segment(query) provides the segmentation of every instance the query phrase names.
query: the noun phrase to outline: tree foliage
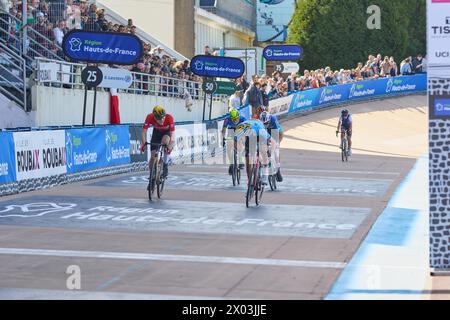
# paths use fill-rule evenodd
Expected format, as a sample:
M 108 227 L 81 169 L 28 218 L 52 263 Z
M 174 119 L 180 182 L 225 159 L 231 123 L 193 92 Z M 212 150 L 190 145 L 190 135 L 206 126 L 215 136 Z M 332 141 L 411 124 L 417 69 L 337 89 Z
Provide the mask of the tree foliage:
M 288 43 L 299 44 L 304 49 L 304 54 L 300 62 L 302 68 L 313 69 L 329 66 L 335 69 L 353 67 L 359 62 L 365 62 L 370 54 L 375 55 L 379 53 L 383 56 L 394 56 L 396 60 L 402 60 L 406 57 L 420 53 L 425 54 L 426 46 L 426 0 L 301 0 L 294 14 L 293 20 L 289 29 Z M 381 29 L 370 30 L 367 26 L 367 21 L 371 15 L 367 13 L 368 6 L 377 5 L 381 10 Z

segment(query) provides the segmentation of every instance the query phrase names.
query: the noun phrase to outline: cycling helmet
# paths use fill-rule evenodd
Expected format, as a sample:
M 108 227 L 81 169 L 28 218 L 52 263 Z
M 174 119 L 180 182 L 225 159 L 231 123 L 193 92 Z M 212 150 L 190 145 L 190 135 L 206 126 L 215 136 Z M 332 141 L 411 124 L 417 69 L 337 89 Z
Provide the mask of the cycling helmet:
M 251 129 L 251 125 L 248 123 L 242 123 L 236 127 L 235 134 L 237 136 L 242 135 L 240 134 L 246 135 L 249 131 Z
M 230 113 L 230 117 L 233 122 L 237 122 L 239 120 L 240 116 L 240 114 L 238 110 L 234 108 L 232 110 L 231 108 L 229 115 Z
M 347 109 L 343 109 L 345 110 L 341 110 L 343 111 L 341 112 L 343 116 L 348 116 L 349 115 L 349 111 Z
M 160 120 L 160 119 L 164 118 L 166 114 L 165 109 L 161 106 L 155 106 L 153 110 L 153 114 L 155 117 L 155 118 Z
M 266 111 L 263 111 L 260 115 L 260 119 L 265 125 L 269 123 L 271 119 L 270 115 L 271 114 Z

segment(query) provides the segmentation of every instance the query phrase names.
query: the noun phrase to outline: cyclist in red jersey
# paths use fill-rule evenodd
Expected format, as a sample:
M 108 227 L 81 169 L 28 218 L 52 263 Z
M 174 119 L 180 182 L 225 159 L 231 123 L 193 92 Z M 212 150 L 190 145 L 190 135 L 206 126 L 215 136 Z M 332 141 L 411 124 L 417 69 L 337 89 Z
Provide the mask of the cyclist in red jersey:
M 150 125 L 153 127 L 153 131 L 151 141 L 151 157 L 149 167 L 151 170 L 154 161 L 158 144 L 163 144 L 168 147 L 169 155 L 175 143 L 175 138 L 174 134 L 175 130 L 174 118 L 170 114 L 166 114 L 165 109 L 160 106 L 156 106 L 151 114 L 148 115 L 143 126 L 141 151 L 144 152 L 146 147 L 146 142 L 147 132 Z M 168 164 L 169 160 L 167 155 L 165 160 L 163 159 L 164 163 L 163 172 L 163 176 L 165 179 L 168 175 Z

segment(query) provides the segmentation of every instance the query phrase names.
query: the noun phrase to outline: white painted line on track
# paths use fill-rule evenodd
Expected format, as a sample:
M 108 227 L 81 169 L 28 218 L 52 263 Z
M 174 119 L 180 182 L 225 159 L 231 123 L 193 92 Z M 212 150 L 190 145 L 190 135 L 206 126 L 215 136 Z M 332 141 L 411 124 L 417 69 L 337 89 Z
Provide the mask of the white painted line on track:
M 175 255 L 155 254 L 133 253 L 106 252 L 86 251 L 60 250 L 23 249 L 23 248 L 0 248 L 0 254 L 7 255 L 20 255 L 43 256 L 81 258 L 115 259 L 132 260 L 142 260 L 163 261 L 182 262 L 205 263 L 233 264 L 267 266 L 288 267 L 321 268 L 342 269 L 346 267 L 346 263 L 337 262 L 317 261 L 288 260 L 274 259 L 264 259 L 244 258 L 228 257 L 206 256 Z
M 354 171 L 334 170 L 323 170 L 303 169 L 296 169 L 282 168 L 283 171 L 302 172 L 316 172 L 337 173 L 342 173 L 357 174 L 361 174 L 382 175 L 391 175 L 398 176 L 401 174 L 397 172 L 384 172 L 364 171 Z
M 331 170 L 309 169 L 301 169 L 283 168 L 282 166 L 282 171 L 301 172 L 308 172 L 312 173 L 316 172 L 329 173 L 338 173 L 359 174 L 382 175 L 387 175 L 398 176 L 401 174 L 397 172 L 386 172 L 364 171 L 359 171 Z M 228 169 L 228 166 L 208 166 L 201 165 L 197 166 L 185 166 L 190 169 L 193 168 L 211 168 L 218 169 L 216 168 L 224 169 Z M 171 172 L 177 172 L 190 173 L 190 172 L 179 170 L 174 170 Z M 200 172 L 193 172 L 196 173 L 211 173 L 209 172 L 204 172 L 198 171 Z
M 108 292 L 88 291 L 36 289 L 20 288 L 0 288 L 0 300 L 223 300 L 226 298 L 216 297 L 187 296 L 173 295 L 146 294 L 136 293 Z
M 346 177 L 328 176 L 320 176 L 318 175 L 310 176 L 290 174 L 286 177 L 307 178 L 316 178 L 334 180 L 345 180 L 352 181 L 356 180 L 361 181 L 377 181 L 390 182 L 394 180 L 389 179 L 365 178 Z M 199 172 L 183 171 L 172 171 L 173 175 L 180 174 L 188 174 L 193 176 L 190 178 L 195 178 L 195 175 L 202 176 L 200 175 L 217 177 L 218 176 L 222 178 L 228 178 L 229 176 L 227 172 L 222 173 L 212 172 L 203 172 L 197 171 Z M 284 169 L 282 167 L 282 171 L 292 171 L 294 170 Z M 343 171 L 346 173 L 353 173 L 351 172 L 347 172 Z

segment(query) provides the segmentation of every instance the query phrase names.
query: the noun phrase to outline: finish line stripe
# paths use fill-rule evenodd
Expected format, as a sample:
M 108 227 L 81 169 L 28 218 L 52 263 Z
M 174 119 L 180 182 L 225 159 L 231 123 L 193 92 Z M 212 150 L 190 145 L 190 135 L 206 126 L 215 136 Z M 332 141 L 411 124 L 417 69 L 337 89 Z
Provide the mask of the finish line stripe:
M 0 300 L 222 300 L 233 299 L 226 297 L 213 297 L 191 296 L 150 294 L 137 293 L 113 292 L 84 291 L 72 290 L 31 289 L 21 288 L 0 288 Z
M 87 251 L 57 250 L 23 249 L 17 248 L 0 248 L 0 254 L 9 255 L 26 255 L 41 256 L 89 258 L 112 259 L 137 260 L 165 261 L 180 262 L 211 263 L 268 266 L 304 267 L 307 268 L 324 268 L 341 269 L 345 268 L 346 263 L 335 262 L 317 261 L 286 260 L 274 259 L 262 259 L 244 258 L 205 256 L 173 255 L 153 254 L 131 253 L 105 252 Z

